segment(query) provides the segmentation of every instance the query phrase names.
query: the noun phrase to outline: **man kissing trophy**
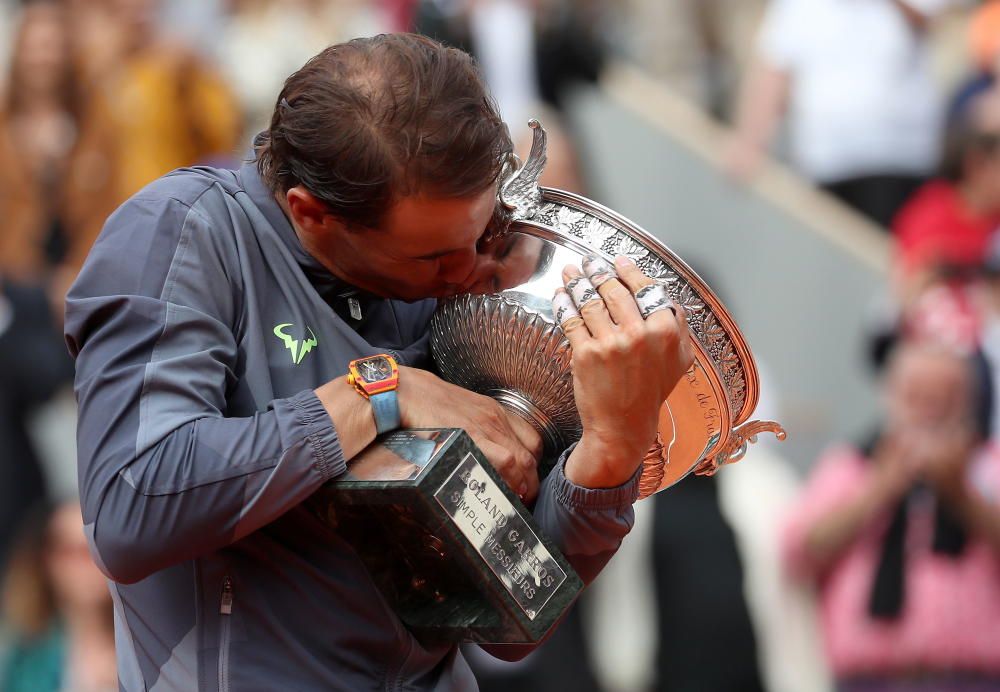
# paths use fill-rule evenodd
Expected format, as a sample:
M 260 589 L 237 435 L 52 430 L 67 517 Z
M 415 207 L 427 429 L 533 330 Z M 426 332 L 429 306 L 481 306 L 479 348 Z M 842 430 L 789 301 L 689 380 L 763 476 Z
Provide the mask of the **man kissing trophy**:
M 742 457 L 759 432 L 772 432 L 783 440 L 786 432 L 775 422 L 749 421 L 759 397 L 759 380 L 753 357 L 734 320 L 708 286 L 664 244 L 624 217 L 582 196 L 537 185 L 546 161 L 546 133 L 538 121 L 532 120 L 533 142 L 529 158 L 500 185 L 499 202 L 509 213 L 506 227 L 491 240 L 497 261 L 486 292 L 466 294 L 441 303 L 432 320 L 431 343 L 435 363 L 444 380 L 492 397 L 531 424 L 545 441 L 539 476 L 545 476 L 560 453 L 580 439 L 582 428 L 573 393 L 573 333 L 585 324 L 580 312 L 601 299 L 598 289 L 616 275 L 615 258 L 626 258 L 652 280 L 633 294 L 642 317 L 666 309 L 687 319 L 694 362 L 660 409 L 656 440 L 642 462 L 639 499 L 670 487 L 691 472 L 708 475 Z M 348 537 L 407 626 L 422 637 L 497 643 L 535 643 L 545 636 L 583 588 L 583 583 L 555 546 L 539 530 L 530 512 L 466 435 L 458 429 L 405 429 L 384 434 L 349 465 L 347 476 L 330 484 L 324 493 L 329 519 Z M 375 356 L 352 375 L 358 382 L 392 382 L 391 358 Z M 565 282 L 562 266 L 581 266 L 583 272 Z
M 474 640 L 495 656 L 510 659 L 526 656 L 613 555 L 633 525 L 635 499 L 671 485 L 690 471 L 708 473 L 739 457 L 753 434 L 779 426 L 750 421 L 759 388 L 753 359 L 734 322 L 707 286 L 661 243 L 619 215 L 582 197 L 537 186 L 545 158 L 545 133 L 535 122 L 532 152 L 522 167 L 514 165 L 510 135 L 471 56 L 416 34 L 385 34 L 329 46 L 286 79 L 269 122 L 238 169 L 202 166 L 174 171 L 149 184 L 110 216 L 66 298 L 65 338 L 76 362 L 77 446 L 82 516 L 90 550 L 113 596 L 119 680 L 125 690 L 378 689 L 470 690 L 476 683 L 455 642 Z

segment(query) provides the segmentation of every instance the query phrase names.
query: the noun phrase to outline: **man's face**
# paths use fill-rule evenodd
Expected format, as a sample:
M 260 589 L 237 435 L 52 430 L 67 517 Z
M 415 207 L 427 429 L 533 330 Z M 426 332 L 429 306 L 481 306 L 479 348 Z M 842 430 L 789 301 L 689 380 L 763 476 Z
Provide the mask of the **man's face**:
M 441 298 L 464 292 L 477 282 L 486 258 L 477 251 L 477 245 L 492 217 L 497 200 L 495 185 L 478 194 L 463 198 L 440 198 L 417 195 L 402 198 L 390 208 L 380 229 L 351 229 L 335 223 L 323 240 L 305 240 L 308 250 L 337 275 L 357 287 L 379 296 L 412 301 L 430 297 Z

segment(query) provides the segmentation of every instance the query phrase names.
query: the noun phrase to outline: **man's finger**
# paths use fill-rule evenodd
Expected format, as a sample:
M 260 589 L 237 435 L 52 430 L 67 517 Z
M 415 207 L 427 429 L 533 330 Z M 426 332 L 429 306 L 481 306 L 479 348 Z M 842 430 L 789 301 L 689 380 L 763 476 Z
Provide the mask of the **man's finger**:
M 578 267 L 568 264 L 563 271 L 562 277 L 565 283 L 565 287 L 592 335 L 599 338 L 608 334 L 613 328 L 612 320 L 602 297 Z
M 507 447 L 487 439 L 475 440 L 477 445 L 486 457 L 489 462 L 500 474 L 511 490 L 524 502 L 532 502 L 537 495 L 538 483 L 537 471 L 533 469 L 529 470 L 517 462 L 517 455 Z
M 656 283 L 654 279 L 644 274 L 635 263 L 632 259 L 626 256 L 619 256 L 615 258 L 615 268 L 618 274 L 620 281 L 634 294 L 644 287 Z
M 642 287 L 635 295 L 635 300 L 643 319 L 647 319 L 654 313 L 659 311 L 668 310 L 676 317 L 677 311 L 674 302 L 669 296 L 664 285 L 656 283 Z
M 540 483 L 537 468 L 537 463 L 535 457 L 530 454 L 527 450 L 522 449 L 520 453 L 515 454 L 515 460 L 521 472 L 522 483 L 517 490 L 517 494 L 522 501 L 527 504 L 533 502 L 537 496 Z
M 521 443 L 531 454 L 536 461 L 540 460 L 544 446 L 542 438 L 534 426 L 517 414 L 509 413 L 508 420 L 513 433 L 517 436 Z
M 584 259 L 581 265 L 584 273 L 588 278 L 594 287 L 599 290 L 608 281 L 618 278 L 614 266 L 595 254 L 591 254 Z
M 638 324 L 643 320 L 631 291 L 619 280 L 617 273 L 612 265 L 596 255 L 589 255 L 582 264 L 585 272 L 602 297 L 611 318 L 618 325 Z
M 553 316 L 573 347 L 577 348 L 592 337 L 573 300 L 564 288 L 558 288 L 552 300 Z
M 672 318 L 676 319 L 679 327 L 686 326 L 686 320 L 682 310 L 678 308 L 667 292 L 665 286 L 642 272 L 630 257 L 618 256 L 615 262 L 615 266 L 623 283 L 633 292 L 635 302 L 643 319 L 649 319 L 658 312 L 670 312 Z

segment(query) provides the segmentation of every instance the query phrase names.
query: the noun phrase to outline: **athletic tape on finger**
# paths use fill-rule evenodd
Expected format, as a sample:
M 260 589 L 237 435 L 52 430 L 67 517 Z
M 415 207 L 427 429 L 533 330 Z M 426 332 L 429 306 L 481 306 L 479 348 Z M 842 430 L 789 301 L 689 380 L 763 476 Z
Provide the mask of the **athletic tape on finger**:
M 573 318 L 582 319 L 578 310 L 572 299 L 565 290 L 559 289 L 555 294 L 552 301 L 553 314 L 556 323 L 562 326 L 567 322 Z
M 675 303 L 671 300 L 664 286 L 658 283 L 653 283 L 638 290 L 635 295 L 635 299 L 641 314 L 644 319 L 654 312 L 658 310 L 670 309 L 676 315 Z
M 577 307 L 581 308 L 588 303 L 597 300 L 602 300 L 601 296 L 594 287 L 592 283 L 586 277 L 580 276 L 569 281 L 566 285 L 566 290 L 568 291 Z
M 612 264 L 594 255 L 589 255 L 584 260 L 582 264 L 582 268 L 594 288 L 598 288 L 609 280 L 619 278 Z

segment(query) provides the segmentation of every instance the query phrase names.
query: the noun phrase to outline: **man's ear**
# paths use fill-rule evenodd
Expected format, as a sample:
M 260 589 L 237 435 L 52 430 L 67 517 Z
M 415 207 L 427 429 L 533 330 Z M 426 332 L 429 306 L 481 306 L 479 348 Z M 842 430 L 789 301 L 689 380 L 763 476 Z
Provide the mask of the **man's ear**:
M 325 236 L 331 233 L 343 230 L 343 224 L 330 214 L 326 204 L 317 198 L 301 185 L 290 188 L 285 195 L 288 211 L 294 225 L 302 232 L 313 237 Z

